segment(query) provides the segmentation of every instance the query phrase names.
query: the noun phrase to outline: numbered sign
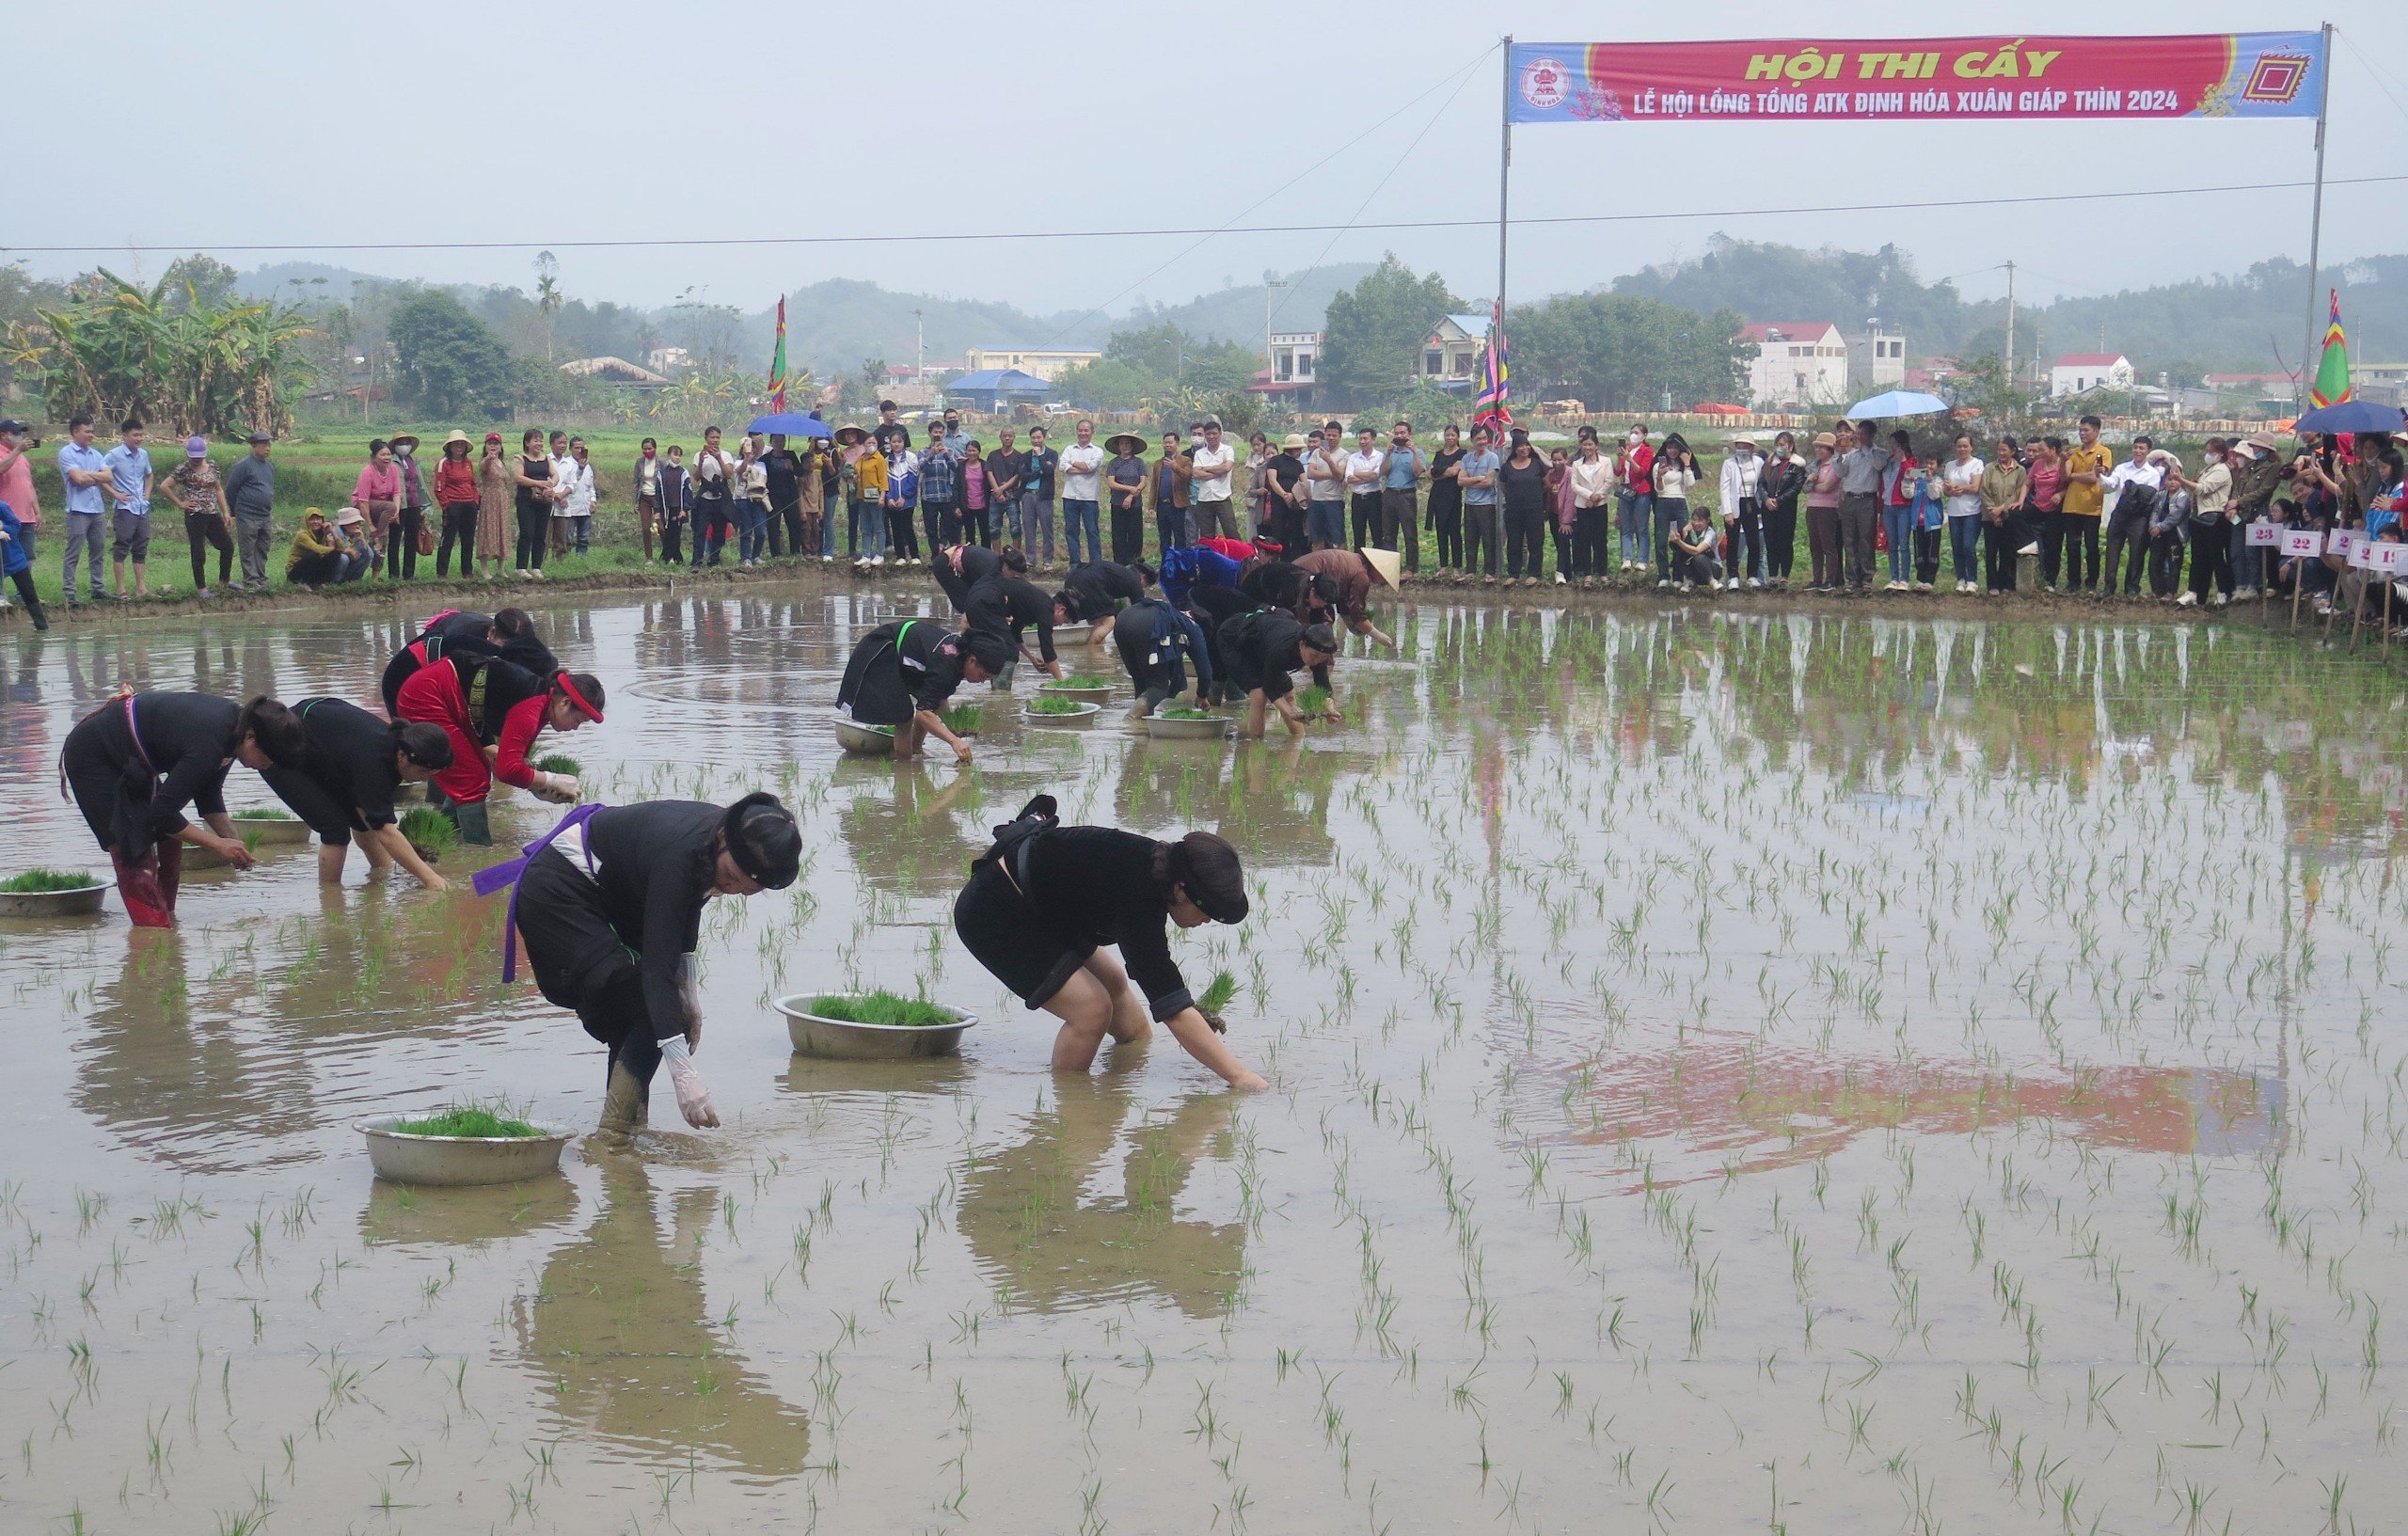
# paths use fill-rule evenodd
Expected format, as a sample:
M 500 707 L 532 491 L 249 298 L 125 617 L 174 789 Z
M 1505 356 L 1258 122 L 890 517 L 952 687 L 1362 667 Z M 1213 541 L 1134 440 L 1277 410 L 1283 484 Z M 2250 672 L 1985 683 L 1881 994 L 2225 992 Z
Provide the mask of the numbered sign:
M 2361 537 L 2353 541 L 2345 554 L 2346 563 L 2353 568 L 2366 570 L 2373 569 L 2372 558 L 2376 551 L 2377 546 Z
M 2377 573 L 2394 574 L 2408 570 L 2408 544 L 2378 542 L 2365 546 L 2367 568 Z
M 2363 537 L 2357 530 L 2337 528 L 2329 533 L 2326 548 L 2328 552 L 2341 556 L 2347 561 Z
M 2263 520 L 2248 523 L 2245 531 L 2245 547 L 2273 547 L 2279 546 L 2284 530 L 2278 526 Z
M 2313 557 L 2322 554 L 2326 536 L 2314 530 L 2286 530 L 2283 534 L 2280 547 L 2286 557 Z

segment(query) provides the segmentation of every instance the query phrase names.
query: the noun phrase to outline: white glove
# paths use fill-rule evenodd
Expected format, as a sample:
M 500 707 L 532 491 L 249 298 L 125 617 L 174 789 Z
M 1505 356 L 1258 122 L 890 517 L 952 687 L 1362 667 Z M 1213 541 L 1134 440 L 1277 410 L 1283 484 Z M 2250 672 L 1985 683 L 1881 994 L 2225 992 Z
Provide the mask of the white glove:
M 564 804 L 575 803 L 580 797 L 580 785 L 575 777 L 563 774 L 539 773 L 531 786 L 531 792 L 548 801 Z
M 697 1128 L 715 1128 L 721 1124 L 707 1088 L 692 1061 L 690 1049 L 685 1037 L 680 1034 L 660 1041 L 661 1053 L 668 1066 L 680 1111 L 689 1125 Z

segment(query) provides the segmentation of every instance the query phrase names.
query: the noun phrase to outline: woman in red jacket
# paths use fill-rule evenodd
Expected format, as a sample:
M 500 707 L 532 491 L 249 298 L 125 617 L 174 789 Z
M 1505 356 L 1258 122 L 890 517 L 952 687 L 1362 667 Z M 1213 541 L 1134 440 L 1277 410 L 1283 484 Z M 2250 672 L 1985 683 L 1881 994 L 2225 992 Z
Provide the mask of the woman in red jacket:
M 580 787 L 573 776 L 539 771 L 527 759 L 536 737 L 546 728 L 565 733 L 603 720 L 604 689 L 592 673 L 554 672 L 546 679 L 500 657 L 465 653 L 448 655 L 411 675 L 399 689 L 399 719 L 440 725 L 452 741 L 454 761 L 430 781 L 430 800 L 448 810 L 467 843 L 490 843 L 486 803 L 494 779 L 562 804 L 578 800 Z

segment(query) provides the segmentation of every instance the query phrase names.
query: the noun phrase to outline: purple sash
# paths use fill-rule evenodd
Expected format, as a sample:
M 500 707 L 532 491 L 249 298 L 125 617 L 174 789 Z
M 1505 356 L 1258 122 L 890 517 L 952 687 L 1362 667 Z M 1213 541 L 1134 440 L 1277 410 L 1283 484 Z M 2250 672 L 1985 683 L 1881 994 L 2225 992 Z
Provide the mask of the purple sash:
M 580 826 L 604 807 L 600 802 L 588 802 L 575 807 L 547 834 L 523 847 L 521 856 L 476 872 L 471 881 L 476 895 L 489 896 L 507 885 L 512 888 L 512 897 L 505 918 L 503 982 L 512 982 L 515 977 L 517 917 L 521 878 L 530 860 L 569 830 Z M 585 852 L 589 875 L 595 871 L 590 847 Z

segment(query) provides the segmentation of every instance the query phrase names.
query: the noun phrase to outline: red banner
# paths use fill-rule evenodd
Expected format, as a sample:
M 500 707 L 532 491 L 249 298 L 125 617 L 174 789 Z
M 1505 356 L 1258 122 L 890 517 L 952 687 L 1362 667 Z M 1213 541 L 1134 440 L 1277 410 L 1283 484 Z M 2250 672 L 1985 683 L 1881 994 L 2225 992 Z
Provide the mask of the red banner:
M 1761 121 L 1940 119 L 2140 119 L 2317 116 L 2326 59 L 2321 32 L 2194 36 L 1732 40 L 1712 42 L 1515 44 L 1508 119 L 1512 122 Z

